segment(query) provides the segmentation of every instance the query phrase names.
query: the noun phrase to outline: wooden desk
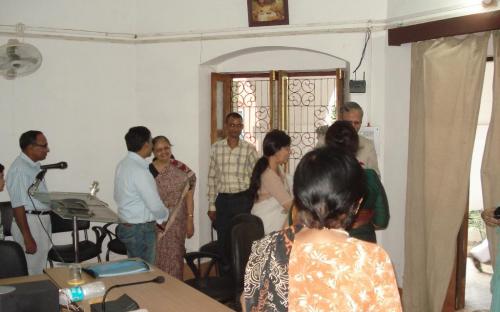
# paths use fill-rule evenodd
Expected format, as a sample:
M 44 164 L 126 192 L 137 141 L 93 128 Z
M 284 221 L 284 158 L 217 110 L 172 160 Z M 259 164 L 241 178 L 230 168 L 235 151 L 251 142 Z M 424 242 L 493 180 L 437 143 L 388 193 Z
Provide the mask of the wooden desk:
M 98 280 L 104 282 L 108 290 L 112 285 L 146 280 L 150 280 L 160 275 L 165 278 L 165 282 L 161 284 L 152 283 L 116 288 L 111 291 L 106 298 L 107 301 L 116 299 L 120 296 L 125 293 L 137 302 L 141 308 L 146 308 L 149 312 L 178 311 L 192 312 L 205 311 L 232 311 L 232 310 L 202 293 L 194 289 L 182 282 L 170 276 L 152 265 L 150 272 L 130 275 L 96 279 L 85 273 L 81 274 L 86 283 Z M 68 268 L 64 267 L 45 269 L 46 273 L 56 285 L 61 288 L 72 287 L 66 283 L 69 278 Z M 86 311 L 90 311 L 90 303 L 85 301 L 79 305 Z M 101 302 L 102 298 L 98 298 L 97 302 Z
M 21 283 L 36 281 L 47 280 L 51 279 L 45 274 L 39 274 L 41 275 L 25 276 L 17 277 L 0 279 L 0 285 L 7 285 Z

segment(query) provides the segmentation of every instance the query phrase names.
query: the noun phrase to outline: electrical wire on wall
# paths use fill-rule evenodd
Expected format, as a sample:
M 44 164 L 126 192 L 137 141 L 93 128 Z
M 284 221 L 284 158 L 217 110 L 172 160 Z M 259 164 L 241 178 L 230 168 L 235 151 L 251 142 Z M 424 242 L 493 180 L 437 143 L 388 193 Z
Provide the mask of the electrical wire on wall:
M 364 45 L 359 63 L 353 72 L 355 78 L 356 80 L 356 73 L 359 68 L 360 67 L 365 56 L 367 45 L 371 37 L 371 29 L 369 28 L 368 27 L 365 33 L 365 40 Z

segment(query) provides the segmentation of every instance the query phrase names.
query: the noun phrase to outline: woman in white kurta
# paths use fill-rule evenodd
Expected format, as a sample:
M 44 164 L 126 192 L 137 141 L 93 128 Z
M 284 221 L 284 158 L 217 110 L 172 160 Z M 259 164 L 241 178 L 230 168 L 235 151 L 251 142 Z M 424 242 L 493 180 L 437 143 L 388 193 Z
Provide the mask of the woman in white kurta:
M 253 171 L 249 190 L 251 195 L 254 199 L 254 204 L 252 208 L 251 213 L 261 218 L 263 222 L 265 234 L 282 229 L 286 221 L 293 199 L 285 174 L 281 170 L 280 166 L 288 161 L 290 154 L 290 147 L 291 139 L 285 132 L 278 130 L 273 130 L 265 136 L 263 143 L 263 155 L 257 162 Z

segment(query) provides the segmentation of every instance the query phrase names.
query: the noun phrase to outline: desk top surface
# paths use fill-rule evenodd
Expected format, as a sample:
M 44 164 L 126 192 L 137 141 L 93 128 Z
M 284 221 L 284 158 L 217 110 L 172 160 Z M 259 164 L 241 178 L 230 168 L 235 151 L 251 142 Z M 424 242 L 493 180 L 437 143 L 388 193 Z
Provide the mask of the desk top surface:
M 97 281 L 104 281 L 107 290 L 112 286 L 118 284 L 150 280 L 160 275 L 165 278 L 165 282 L 161 284 L 153 283 L 149 283 L 138 285 L 128 286 L 112 289 L 105 300 L 113 300 L 125 293 L 137 302 L 141 308 L 146 308 L 149 312 L 162 311 L 183 311 L 188 312 L 193 311 L 233 311 L 222 304 L 167 274 L 154 266 L 151 266 L 151 271 L 143 273 L 121 276 L 102 278 L 96 279 L 85 273 L 81 274 L 86 283 Z M 64 267 L 45 269 L 48 277 L 60 288 L 72 287 L 66 283 L 69 278 L 68 268 Z M 81 305 L 85 311 L 90 311 L 90 302 L 83 302 Z M 98 303 L 103 298 L 98 298 Z
M 47 280 L 51 279 L 45 274 L 39 274 L 41 275 L 25 276 L 17 277 L 0 279 L 0 285 L 7 285 L 21 283 L 36 281 Z

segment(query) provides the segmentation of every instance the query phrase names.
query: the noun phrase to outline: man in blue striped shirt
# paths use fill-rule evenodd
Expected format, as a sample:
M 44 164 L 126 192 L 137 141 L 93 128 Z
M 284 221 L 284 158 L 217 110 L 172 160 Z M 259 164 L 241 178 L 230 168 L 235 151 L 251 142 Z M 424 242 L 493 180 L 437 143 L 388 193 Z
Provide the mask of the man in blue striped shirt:
M 128 154 L 117 166 L 115 174 L 114 199 L 118 207 L 118 212 L 121 222 L 117 227 L 117 234 L 126 246 L 128 257 L 139 257 L 150 263 L 155 263 L 156 251 L 156 222 L 161 230 L 170 213 L 160 198 L 155 181 L 148 168 L 149 163 L 144 159 L 152 155 L 152 140 L 150 131 L 144 126 L 132 127 L 125 136 Z
M 30 198 L 27 191 L 34 181 L 37 174 L 41 171 L 39 162 L 45 159 L 49 151 L 47 140 L 42 132 L 34 130 L 30 130 L 22 134 L 19 140 L 20 147 L 22 151 L 9 168 L 6 178 L 7 190 L 11 200 L 15 222 L 12 223 L 11 230 L 14 240 L 20 244 L 25 250 L 29 275 L 42 274 L 47 260 L 47 256 L 50 249 L 51 224 L 49 215 L 50 207 L 34 198 Z M 43 180 L 37 189 L 42 192 L 47 192 L 46 184 Z

